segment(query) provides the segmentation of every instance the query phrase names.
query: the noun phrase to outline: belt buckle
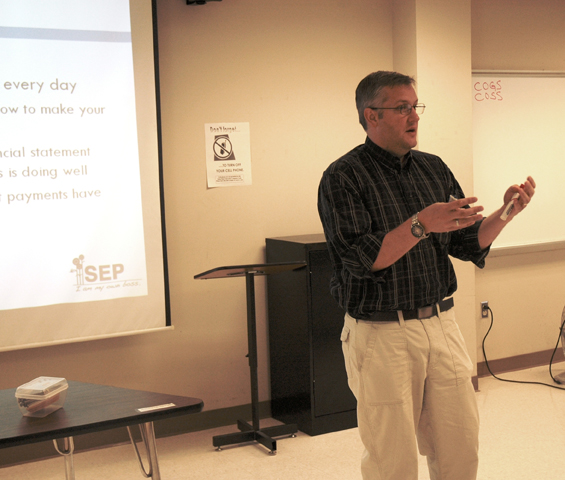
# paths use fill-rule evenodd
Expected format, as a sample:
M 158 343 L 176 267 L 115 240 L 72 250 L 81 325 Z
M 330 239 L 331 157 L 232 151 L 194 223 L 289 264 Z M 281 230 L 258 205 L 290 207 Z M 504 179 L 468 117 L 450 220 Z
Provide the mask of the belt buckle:
M 425 307 L 419 308 L 417 312 L 418 314 L 418 319 L 424 319 L 429 318 L 433 316 L 433 306 L 427 306 Z

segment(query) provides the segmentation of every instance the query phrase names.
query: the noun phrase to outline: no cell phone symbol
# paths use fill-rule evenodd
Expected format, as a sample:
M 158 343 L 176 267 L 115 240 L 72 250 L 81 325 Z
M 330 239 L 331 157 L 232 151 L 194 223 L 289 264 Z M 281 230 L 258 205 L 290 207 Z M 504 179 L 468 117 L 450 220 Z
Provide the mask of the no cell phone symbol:
M 228 135 L 219 135 L 215 136 L 213 148 L 215 161 L 228 161 L 235 160 L 235 156 L 233 150 L 232 144 L 230 140 Z

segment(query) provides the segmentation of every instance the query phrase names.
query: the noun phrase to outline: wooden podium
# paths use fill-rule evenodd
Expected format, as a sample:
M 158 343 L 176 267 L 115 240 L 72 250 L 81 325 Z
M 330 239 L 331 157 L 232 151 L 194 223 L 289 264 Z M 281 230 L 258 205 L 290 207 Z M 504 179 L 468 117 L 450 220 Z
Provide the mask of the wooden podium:
M 293 262 L 289 263 L 278 263 L 220 267 L 196 275 L 194 279 L 207 279 L 241 277 L 246 276 L 248 342 L 248 352 L 251 386 L 252 424 L 238 419 L 237 425 L 240 431 L 233 433 L 213 437 L 213 445 L 219 450 L 224 446 L 255 441 L 266 447 L 272 454 L 276 454 L 276 441 L 273 437 L 288 435 L 294 436 L 298 429 L 295 424 L 285 424 L 261 429 L 259 423 L 259 412 L 258 407 L 259 403 L 257 365 L 257 346 L 254 278 L 259 275 L 267 275 L 280 273 L 306 267 L 306 262 Z

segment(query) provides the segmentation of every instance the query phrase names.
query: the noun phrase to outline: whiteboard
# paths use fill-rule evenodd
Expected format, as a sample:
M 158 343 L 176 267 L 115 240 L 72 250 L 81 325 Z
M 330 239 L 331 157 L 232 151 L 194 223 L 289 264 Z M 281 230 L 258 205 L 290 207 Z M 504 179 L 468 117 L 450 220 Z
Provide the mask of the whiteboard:
M 474 194 L 485 208 L 485 214 L 490 214 L 502 205 L 504 193 L 510 185 L 523 183 L 530 174 L 537 183 L 536 194 L 531 204 L 504 229 L 493 245 L 493 249 L 505 249 L 518 247 L 551 245 L 562 246 L 559 242 L 565 242 L 565 223 L 558 209 L 564 202 L 565 164 L 563 140 L 565 132 L 565 73 L 548 74 L 495 72 L 474 72 L 472 77 Z

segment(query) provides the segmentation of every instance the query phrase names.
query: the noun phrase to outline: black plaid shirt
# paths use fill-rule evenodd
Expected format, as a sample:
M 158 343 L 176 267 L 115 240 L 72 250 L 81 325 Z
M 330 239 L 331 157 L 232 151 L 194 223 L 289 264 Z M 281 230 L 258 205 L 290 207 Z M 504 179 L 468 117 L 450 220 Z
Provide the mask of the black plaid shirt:
M 329 166 L 323 175 L 318 191 L 318 208 L 334 270 L 330 288 L 335 300 L 355 319 L 368 319 L 374 311 L 383 311 L 413 309 L 433 304 L 453 294 L 457 288 L 457 281 L 449 255 L 464 261 L 471 261 L 482 269 L 489 249 L 481 250 L 478 240 L 479 221 L 473 226 L 451 233 L 434 233 L 421 241 L 393 265 L 378 272 L 370 272 L 386 234 L 426 207 L 437 202 L 448 202 L 450 194 L 457 198 L 464 198 L 464 193 L 447 165 L 438 156 L 411 150 L 403 167 L 399 159 L 379 147 L 367 138 L 366 143 L 357 147 Z

